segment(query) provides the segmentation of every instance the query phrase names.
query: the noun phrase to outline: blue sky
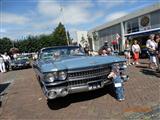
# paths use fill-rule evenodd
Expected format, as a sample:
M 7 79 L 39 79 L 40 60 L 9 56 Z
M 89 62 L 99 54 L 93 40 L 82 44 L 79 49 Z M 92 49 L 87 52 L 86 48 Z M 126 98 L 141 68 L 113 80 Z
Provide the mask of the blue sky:
M 97 26 L 130 13 L 134 11 L 150 5 L 160 1 L 160 0 L 0 0 L 0 38 L 4 37 L 8 37 L 14 40 L 23 38 L 29 35 L 50 34 L 55 28 L 60 21 L 62 22 L 70 33 L 72 38 L 76 38 L 76 34 L 75 36 L 76 31 L 85 30 L 89 30 Z

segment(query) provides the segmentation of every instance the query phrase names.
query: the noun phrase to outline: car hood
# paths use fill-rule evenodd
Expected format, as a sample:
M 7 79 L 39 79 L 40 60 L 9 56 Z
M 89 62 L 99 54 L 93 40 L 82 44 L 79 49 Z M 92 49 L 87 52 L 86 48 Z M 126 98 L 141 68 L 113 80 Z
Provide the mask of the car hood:
M 13 60 L 12 63 L 17 64 L 24 64 L 28 61 L 30 60 L 23 59 L 21 60 Z
M 54 61 L 56 60 L 42 60 L 39 62 L 40 68 L 41 71 L 44 72 L 59 71 L 64 70 L 68 70 L 79 69 L 89 67 L 101 65 L 105 64 L 109 64 L 117 62 L 121 62 L 126 61 L 125 59 L 120 57 L 114 56 L 77 56 L 79 57 L 75 56 L 70 56 L 72 57 L 67 57 L 59 58 L 61 59 Z

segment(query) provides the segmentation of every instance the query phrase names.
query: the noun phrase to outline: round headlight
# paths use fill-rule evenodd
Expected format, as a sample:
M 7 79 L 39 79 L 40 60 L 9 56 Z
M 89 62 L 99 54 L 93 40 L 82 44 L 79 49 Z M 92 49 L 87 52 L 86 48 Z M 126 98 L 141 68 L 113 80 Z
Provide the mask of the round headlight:
M 58 78 L 60 80 L 65 80 L 67 76 L 66 72 L 62 71 L 60 73 L 59 71 Z
M 56 78 L 55 74 L 51 73 L 50 73 L 46 75 L 45 80 L 45 81 L 50 82 L 54 82 L 55 78 Z

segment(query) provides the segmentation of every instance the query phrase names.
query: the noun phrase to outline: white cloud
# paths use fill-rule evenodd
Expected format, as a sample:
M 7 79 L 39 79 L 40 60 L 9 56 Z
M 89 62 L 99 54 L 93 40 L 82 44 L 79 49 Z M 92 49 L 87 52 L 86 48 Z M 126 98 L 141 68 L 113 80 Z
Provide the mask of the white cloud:
M 48 1 L 39 0 L 38 2 L 37 9 L 38 7 L 38 12 L 43 15 L 48 16 L 53 18 L 53 17 L 57 16 L 60 12 L 60 7 L 61 9 L 60 3 L 59 5 L 56 1 L 46 0 Z
M 107 9 L 109 9 L 119 5 L 125 4 L 126 2 L 126 0 L 107 0 L 109 1 L 105 0 L 97 0 L 97 3 L 100 5 L 105 5 Z
M 55 22 L 62 21 L 67 24 L 75 24 L 84 23 L 88 22 L 88 21 L 90 17 L 90 14 L 85 10 L 80 8 L 82 7 L 73 6 L 68 6 L 63 9 L 63 14 L 56 19 Z
M 35 21 L 32 23 L 31 24 L 32 29 L 37 30 L 45 30 L 50 28 L 50 27 L 54 28 L 52 27 L 56 24 L 54 24 L 53 21 L 49 21 L 48 20 L 44 21 L 40 22 L 40 23 Z
M 133 0 L 98 0 L 96 1 L 98 5 L 103 6 L 105 6 L 106 9 L 110 9 L 116 7 L 124 5 L 131 5 L 135 4 L 139 2 L 143 2 L 145 1 Z
M 102 16 L 102 12 L 100 15 L 100 12 L 94 13 L 94 16 L 89 9 L 95 5 L 90 1 L 76 1 L 68 2 L 68 1 L 62 4 L 59 3 L 55 1 L 50 1 L 50 0 L 45 2 L 43 1 L 39 1 L 38 6 L 38 10 L 41 15 L 48 16 L 48 18 L 52 18 L 53 23 L 57 24 L 57 23 L 61 21 L 62 22 L 66 24 L 76 25 L 77 24 L 93 22 L 95 20 L 101 17 Z
M 107 21 L 111 21 L 119 18 L 128 14 L 128 12 L 116 12 L 111 14 L 107 16 L 106 16 L 105 20 Z
M 6 33 L 7 32 L 6 29 L 0 28 L 0 33 Z
M 1 16 L 0 23 L 3 24 L 1 23 L 15 24 L 24 24 L 30 21 L 30 19 L 26 17 L 14 14 L 8 13 L 1 13 L 0 16 Z

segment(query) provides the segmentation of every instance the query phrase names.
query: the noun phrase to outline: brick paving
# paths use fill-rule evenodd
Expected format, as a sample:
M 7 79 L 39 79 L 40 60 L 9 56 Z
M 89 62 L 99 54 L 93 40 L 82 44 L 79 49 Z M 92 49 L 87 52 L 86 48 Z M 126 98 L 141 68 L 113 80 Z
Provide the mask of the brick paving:
M 156 72 L 147 68 L 148 64 L 148 60 L 141 60 L 141 64 L 137 66 L 128 66 L 128 72 L 130 77 L 129 81 L 125 83 L 125 93 L 126 99 L 122 102 L 118 102 L 114 97 L 114 93 L 112 87 L 110 86 L 105 87 L 105 88 L 90 92 L 84 93 L 73 94 L 63 98 L 58 99 L 48 103 L 43 94 L 41 90 L 38 82 L 32 69 L 28 69 L 13 71 L 4 74 L 0 73 L 0 81 L 12 81 L 12 83 L 7 91 L 7 95 L 4 95 L 3 103 L 1 109 L 0 115 L 0 119 L 16 119 L 14 120 L 23 119 L 40 119 L 44 120 L 48 119 L 61 120 L 66 119 L 64 120 L 84 119 L 91 120 L 96 119 L 100 120 L 107 119 L 117 120 L 122 119 L 151 119 L 150 114 L 154 109 L 156 107 L 158 111 L 160 107 L 159 108 L 160 102 L 160 73 L 156 73 Z M 160 112 L 155 113 L 158 116 Z

